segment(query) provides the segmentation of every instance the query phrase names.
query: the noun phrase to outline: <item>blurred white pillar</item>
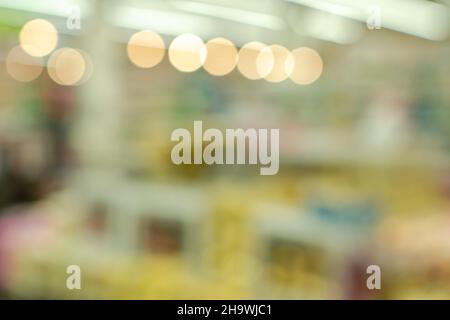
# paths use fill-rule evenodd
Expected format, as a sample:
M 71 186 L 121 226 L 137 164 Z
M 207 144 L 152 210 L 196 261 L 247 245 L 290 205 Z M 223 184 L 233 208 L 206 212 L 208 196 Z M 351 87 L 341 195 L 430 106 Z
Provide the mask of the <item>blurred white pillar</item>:
M 121 150 L 119 141 L 120 115 L 123 85 L 123 77 L 120 60 L 122 54 L 112 39 L 113 27 L 106 23 L 105 14 L 111 1 L 103 0 L 96 0 L 92 16 L 88 22 L 83 22 L 82 27 L 90 28 L 84 34 L 83 42 L 86 51 L 92 59 L 93 69 L 92 77 L 79 88 L 78 113 L 75 134 L 75 144 L 78 157 L 81 161 L 81 165 L 93 169 L 104 169 L 117 168 L 121 155 Z

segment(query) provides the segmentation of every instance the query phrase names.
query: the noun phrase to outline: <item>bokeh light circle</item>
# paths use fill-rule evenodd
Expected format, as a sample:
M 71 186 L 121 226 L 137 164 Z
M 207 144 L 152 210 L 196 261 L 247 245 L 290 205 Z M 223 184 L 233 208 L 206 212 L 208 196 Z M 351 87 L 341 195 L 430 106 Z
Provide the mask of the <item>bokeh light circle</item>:
M 278 45 L 272 45 L 268 47 L 273 52 L 274 61 L 272 69 L 264 78 L 270 82 L 279 82 L 283 81 L 289 77 L 293 70 L 294 63 L 293 58 L 289 50 L 282 46 Z
M 20 45 L 25 52 L 32 56 L 40 57 L 48 55 L 51 52 L 56 48 L 58 40 L 58 34 L 56 29 L 51 23 L 46 20 L 42 19 L 35 19 L 27 22 L 21 29 L 19 37 Z
M 42 73 L 43 67 L 43 59 L 39 57 L 35 57 L 31 56 L 24 51 L 20 46 L 18 46 L 11 49 L 8 54 L 6 58 L 6 69 L 9 75 L 16 80 L 22 82 L 28 82 L 33 80 L 37 78 Z
M 206 46 L 207 54 L 205 62 L 203 66 L 206 71 L 211 74 L 217 76 L 222 76 L 227 74 L 231 72 L 235 67 L 237 63 L 237 49 L 231 41 L 224 38 L 214 38 L 207 42 Z
M 238 57 L 238 69 L 243 76 L 249 79 L 254 80 L 260 79 L 265 77 L 272 70 L 274 57 L 271 51 L 265 44 L 260 42 L 255 41 L 246 44 L 240 49 Z
M 174 67 L 180 71 L 185 72 L 192 72 L 200 68 L 204 63 L 206 59 L 207 54 L 207 50 L 205 45 L 201 38 L 193 34 L 182 34 L 175 38 L 170 45 L 169 50 L 169 59 L 171 63 Z
M 140 68 L 150 68 L 155 66 L 162 61 L 165 53 L 165 45 L 163 40 L 157 33 L 150 31 L 141 31 L 132 35 L 128 42 L 127 47 L 127 51 L 130 61 Z
M 317 80 L 320 76 L 322 72 L 323 68 L 323 63 L 321 58 L 319 54 L 314 50 L 310 48 L 305 47 L 301 47 L 292 51 L 292 56 L 294 61 L 294 65 L 293 70 L 290 76 L 291 80 L 298 84 L 305 85 L 310 84 Z
M 82 81 L 86 71 L 86 62 L 84 57 L 82 53 L 76 49 L 70 48 L 61 48 L 54 52 L 53 52 L 48 61 L 47 66 L 48 73 L 51 78 L 58 84 L 67 86 L 79 84 Z

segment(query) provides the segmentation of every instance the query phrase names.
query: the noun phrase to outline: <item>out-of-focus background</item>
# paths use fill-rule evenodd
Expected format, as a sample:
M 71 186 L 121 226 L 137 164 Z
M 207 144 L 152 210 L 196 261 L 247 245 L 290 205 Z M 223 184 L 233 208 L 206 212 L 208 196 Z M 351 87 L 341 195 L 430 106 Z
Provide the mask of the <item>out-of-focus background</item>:
M 417 0 L 245 0 L 147 0 L 134 1 L 0 0 L 0 297 L 5 298 L 235 299 L 262 298 L 377 299 L 450 298 L 450 2 Z M 170 158 L 172 130 L 183 127 L 192 130 L 193 120 L 202 120 L 204 127 L 229 128 L 280 128 L 280 169 L 277 175 L 261 176 L 256 165 L 173 165 Z M 67 269 L 71 264 L 81 267 L 82 290 L 66 289 Z M 369 290 L 366 285 L 367 269 L 372 264 L 381 268 L 381 290 Z M 257 66 L 263 51 L 271 53 L 272 70 L 264 75 Z

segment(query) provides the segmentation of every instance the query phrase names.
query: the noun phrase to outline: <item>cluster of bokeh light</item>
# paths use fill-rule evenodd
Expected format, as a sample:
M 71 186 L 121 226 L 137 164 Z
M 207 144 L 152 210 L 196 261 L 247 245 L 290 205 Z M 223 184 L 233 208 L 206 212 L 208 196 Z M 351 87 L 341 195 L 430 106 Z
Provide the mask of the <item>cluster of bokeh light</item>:
M 60 48 L 56 50 L 58 42 L 58 33 L 55 27 L 49 21 L 42 19 L 34 19 L 24 24 L 19 35 L 19 45 L 11 49 L 8 54 L 6 60 L 6 69 L 11 76 L 18 81 L 23 82 L 29 82 L 37 79 L 46 68 L 50 78 L 58 84 L 66 86 L 79 85 L 88 79 L 92 71 L 92 64 L 88 55 L 81 50 L 72 48 Z
M 291 51 L 280 45 L 268 45 L 255 41 L 245 44 L 238 50 L 230 40 L 223 38 L 214 38 L 205 43 L 196 35 L 187 33 L 177 36 L 171 43 L 167 50 L 170 63 L 178 70 L 182 72 L 193 72 L 202 67 L 210 74 L 214 76 L 223 76 L 228 74 L 236 68 L 245 77 L 252 80 L 264 79 L 270 82 L 280 82 L 289 78 L 296 83 L 306 85 L 314 82 L 320 77 L 323 67 L 322 59 L 316 51 L 310 48 L 302 47 Z M 11 49 L 6 60 L 6 67 L 9 74 L 15 79 L 22 82 L 28 82 L 38 78 L 45 68 L 52 80 L 61 85 L 78 85 L 86 81 L 92 73 L 92 63 L 88 55 L 80 49 L 68 48 L 57 48 L 58 40 L 58 33 L 56 29 L 49 21 L 42 19 L 36 19 L 28 22 L 22 27 L 19 37 L 20 45 Z M 128 42 L 127 51 L 129 59 L 137 66 L 141 68 L 150 68 L 159 64 L 163 59 L 166 53 L 166 46 L 161 36 L 152 31 L 141 31 L 132 35 Z
M 228 74 L 236 68 L 245 77 L 252 80 L 264 79 L 270 82 L 280 82 L 289 79 L 298 84 L 305 85 L 312 83 L 318 79 L 322 73 L 323 63 L 319 54 L 311 48 L 303 47 L 291 51 L 280 45 L 268 45 L 256 41 L 245 44 L 238 50 L 230 40 L 223 38 L 214 38 L 205 43 L 196 35 L 187 33 L 177 36 L 171 43 L 167 50 L 170 63 L 178 70 L 182 72 L 193 72 L 202 67 L 210 74 L 214 76 L 223 76 Z M 128 56 L 132 63 L 141 68 L 150 68 L 159 64 L 164 58 L 166 51 L 165 43 L 161 36 L 152 31 L 139 31 L 131 36 L 128 42 L 127 49 Z

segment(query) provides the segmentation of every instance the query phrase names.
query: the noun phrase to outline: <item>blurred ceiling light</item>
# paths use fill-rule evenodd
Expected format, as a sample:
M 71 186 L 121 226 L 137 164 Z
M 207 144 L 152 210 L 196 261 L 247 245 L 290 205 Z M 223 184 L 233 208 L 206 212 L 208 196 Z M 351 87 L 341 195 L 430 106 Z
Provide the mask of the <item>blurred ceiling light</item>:
M 86 70 L 86 63 L 82 53 L 76 49 L 70 48 L 61 48 L 52 53 L 47 63 L 47 68 L 49 76 L 58 84 L 67 86 L 80 84 L 78 83 L 82 81 Z
M 338 3 L 341 1 L 325 0 L 287 0 L 290 2 L 298 4 L 333 14 L 349 18 L 360 20 L 365 18 L 364 12 L 352 7 L 347 4 L 343 3 Z
M 22 82 L 28 82 L 33 80 L 37 78 L 41 73 L 43 69 L 43 59 L 39 57 L 35 57 L 31 56 L 24 52 L 20 46 L 18 46 L 11 49 L 8 54 L 6 58 L 6 69 L 9 75 L 16 80 Z
M 207 54 L 206 48 L 202 39 L 195 35 L 187 33 L 189 34 L 183 34 L 175 38 L 170 45 L 169 50 L 169 59 L 173 66 L 180 71 L 185 72 L 192 72 L 198 69 L 204 64 Z
M 267 81 L 272 82 L 279 82 L 283 81 L 288 78 L 291 73 L 293 69 L 293 65 L 294 61 L 289 50 L 282 46 L 278 45 L 272 45 L 268 47 L 272 52 L 274 59 L 273 67 L 269 73 L 264 77 Z
M 165 45 L 163 40 L 157 33 L 150 31 L 141 31 L 132 35 L 128 42 L 127 49 L 128 56 L 131 61 L 137 66 L 143 68 L 151 68 L 160 63 L 164 56 L 165 52 Z
M 283 19 L 273 15 L 245 10 L 223 6 L 191 1 L 173 1 L 172 3 L 174 7 L 180 10 L 197 14 L 200 14 L 213 17 L 259 27 L 274 30 L 282 30 L 286 28 L 286 25 Z
M 231 72 L 236 66 L 238 57 L 236 48 L 233 43 L 229 40 L 222 38 L 214 38 L 206 43 L 207 54 L 206 59 L 204 65 L 204 69 L 209 73 L 216 76 L 222 76 L 227 74 Z
M 80 12 L 84 15 L 91 11 L 90 6 L 90 2 L 86 0 L 41 0 L 37 1 L 23 0 L 0 0 L 0 7 L 16 10 L 24 11 L 28 11 L 38 13 L 46 15 L 58 16 L 66 18 L 72 11 L 75 6 L 81 8 Z
M 381 15 L 381 27 L 423 38 L 430 40 L 444 40 L 449 36 L 450 28 L 450 10 L 447 6 L 430 1 L 416 0 L 397 0 L 395 1 L 385 0 L 287 0 L 291 2 L 360 21 L 365 23 L 372 13 L 370 8 L 377 7 Z
M 305 85 L 309 84 L 317 80 L 320 76 L 322 72 L 323 68 L 323 63 L 321 57 L 314 49 L 303 47 L 293 50 L 291 54 L 294 62 L 293 67 L 292 73 L 290 75 L 291 80 L 298 84 Z
M 201 35 L 206 37 L 210 35 L 211 30 L 214 30 L 214 25 L 211 19 L 209 18 L 192 15 L 153 9 L 146 9 L 125 5 L 118 5 L 108 9 L 107 18 L 114 26 L 139 30 L 147 29 L 152 30 L 161 34 L 173 35 L 174 36 L 185 33 L 192 33 Z
M 42 19 L 35 19 L 27 22 L 22 28 L 19 37 L 20 45 L 25 52 L 32 56 L 41 57 L 47 55 L 54 50 L 57 44 L 58 39 L 58 35 L 56 29 L 51 23 L 46 20 Z
M 253 80 L 261 79 L 268 75 L 271 71 L 273 67 L 274 63 L 274 57 L 272 51 L 269 47 L 263 43 L 254 41 L 246 44 L 240 49 L 238 57 L 238 62 L 237 66 L 242 75 L 247 78 Z
M 340 44 L 350 44 L 355 42 L 362 37 L 364 30 L 364 26 L 360 23 L 354 20 L 335 15 L 317 10 L 311 9 L 309 10 L 304 10 L 299 14 L 295 14 L 294 10 L 290 11 L 292 12 L 288 17 L 289 22 L 295 32 L 300 35 Z

